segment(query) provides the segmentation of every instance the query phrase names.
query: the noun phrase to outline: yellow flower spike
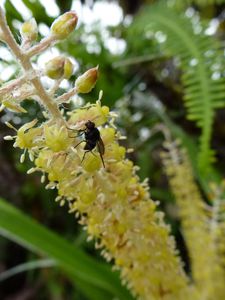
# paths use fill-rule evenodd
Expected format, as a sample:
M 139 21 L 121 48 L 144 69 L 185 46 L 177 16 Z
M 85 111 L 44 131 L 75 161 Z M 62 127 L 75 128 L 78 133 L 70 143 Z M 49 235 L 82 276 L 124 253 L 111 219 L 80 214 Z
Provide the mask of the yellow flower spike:
M 84 170 L 91 173 L 92 172 L 96 171 L 100 169 L 102 165 L 101 158 L 100 158 L 98 153 L 97 152 L 94 156 L 92 153 L 88 152 L 85 156 L 84 161 L 82 163 Z
M 81 193 L 80 198 L 82 202 L 86 205 L 90 205 L 89 204 L 93 203 L 93 202 L 96 198 L 97 194 L 95 190 L 89 190 L 91 191 L 86 191 Z
M 93 236 L 98 237 L 101 231 L 98 225 L 99 223 L 99 222 L 98 218 L 92 217 L 89 218 L 89 219 L 87 231 L 88 231 L 89 235 Z
M 21 127 L 18 131 L 18 133 L 23 132 L 24 132 L 29 129 L 33 127 L 37 124 L 38 120 L 36 119 L 34 119 L 34 120 L 28 123 L 27 123 Z
M 67 154 L 64 152 L 60 153 L 56 153 L 58 154 L 52 156 L 51 165 L 50 163 L 49 169 L 49 173 L 48 177 L 49 181 L 58 181 L 63 179 L 63 180 L 67 179 L 68 180 L 71 176 L 71 172 L 69 168 L 65 168 L 66 158 Z
M 25 80 L 28 84 L 32 81 L 35 89 L 27 92 L 34 92 L 43 107 L 43 115 L 49 120 L 40 127 L 35 127 L 36 120 L 20 128 L 14 145 L 28 151 L 35 165 L 27 173 L 38 171 L 47 175 L 50 181 L 45 188 L 58 188 L 58 200 L 61 206 L 67 201 L 69 205 L 70 212 L 74 212 L 80 218 L 79 222 L 86 227 L 91 238 L 99 240 L 95 247 L 104 248 L 101 253 L 108 261 L 113 260 L 121 271 L 122 282 L 128 286 L 138 299 L 147 300 L 189 300 L 193 299 L 216 300 L 223 299 L 224 291 L 224 284 L 217 262 L 215 252 L 211 244 L 212 238 L 208 239 L 208 233 L 216 229 L 206 230 L 203 223 L 210 223 L 202 217 L 205 211 L 199 201 L 200 195 L 190 175 L 190 168 L 185 164 L 185 160 L 180 160 L 184 167 L 180 165 L 173 176 L 173 166 L 167 165 L 171 183 L 183 208 L 181 214 L 184 220 L 184 227 L 189 245 L 190 240 L 190 257 L 193 262 L 192 267 L 192 277 L 196 284 L 190 283 L 184 271 L 168 226 L 163 219 L 163 214 L 157 211 L 157 205 L 150 197 L 146 184 L 142 183 L 137 175 L 137 169 L 132 162 L 125 158 L 125 149 L 118 144 L 119 135 L 110 127 L 116 128 L 113 122 L 116 116 L 115 112 L 109 112 L 109 107 L 101 105 L 102 92 L 94 105 L 89 104 L 72 112 L 69 118 L 69 125 L 77 130 L 85 130 L 85 123 L 89 120 L 93 122 L 100 132 L 106 149 L 104 156 L 107 169 L 103 168 L 99 153 L 94 149 L 95 157 L 89 152 L 81 164 L 81 159 L 85 153 L 82 147 L 72 148 L 76 141 L 69 138 L 66 127 L 60 127 L 57 123 L 65 124 L 67 122 L 59 110 L 53 94 L 57 90 L 60 81 L 56 82 L 50 90 L 45 90 L 42 81 L 38 79 L 42 74 L 37 70 L 34 77 L 28 76 L 12 82 L 4 87 L 10 91 L 1 105 L 18 112 L 25 111 L 20 106 L 11 99 L 11 90 Z M 8 33 L 7 37 L 12 50 L 25 71 L 30 66 L 30 60 L 34 55 L 38 54 L 58 40 L 66 38 L 74 29 L 77 23 L 77 15 L 73 12 L 68 12 L 61 16 L 52 24 L 50 36 L 43 40 L 38 45 L 23 52 L 23 59 L 18 51 L 3 18 L 1 18 L 1 27 L 5 30 L 4 37 Z M 95 85 L 97 78 L 97 68 L 93 68 L 78 78 L 75 84 L 78 92 L 83 93 L 89 92 Z M 51 75 L 57 79 L 68 78 L 72 72 L 70 62 L 64 61 L 57 70 L 50 70 Z M 65 93 L 62 99 L 66 101 L 77 90 L 73 89 Z M 32 33 L 32 24 L 23 27 L 24 34 Z M 23 41 L 22 48 L 29 48 L 30 44 Z M 217 235 L 222 237 L 224 232 L 224 226 Z M 181 202 L 189 199 L 189 193 L 195 201 L 189 201 Z M 224 252 L 224 243 L 222 243 L 220 252 Z M 197 296 L 196 290 L 204 291 Z M 27 95 L 21 93 L 20 100 Z M 184 219 L 190 216 L 189 223 Z M 187 188 L 188 184 L 191 188 L 191 193 Z M 193 213 L 193 204 L 197 211 Z M 185 186 L 182 182 L 185 177 Z
M 84 186 L 84 182 L 86 182 L 86 178 L 85 177 L 82 173 L 82 169 L 80 165 L 80 160 L 78 156 L 73 157 L 69 158 L 67 162 L 64 167 L 66 168 L 62 171 L 62 175 L 59 181 L 58 185 L 59 195 L 63 196 L 66 198 L 73 199 L 73 200 L 78 198 L 80 192 Z M 64 178 L 63 173 L 65 171 L 66 176 Z
M 166 146 L 167 152 L 163 153 L 163 161 L 170 185 L 176 199 L 179 209 L 179 213 L 181 220 L 182 229 L 186 242 L 188 246 L 192 269 L 192 276 L 195 283 L 196 289 L 199 294 L 199 299 L 224 299 L 220 296 L 225 294 L 224 275 L 224 271 L 221 265 L 217 245 L 218 241 L 216 241 L 218 237 L 215 231 L 214 233 L 210 223 L 211 221 L 206 212 L 208 210 L 193 176 L 191 164 L 186 153 L 178 147 L 177 143 L 171 142 L 167 142 Z M 174 161 L 174 157 L 179 158 Z M 185 177 L 185 186 L 183 183 Z
M 43 149 L 39 152 L 39 156 L 35 160 L 35 165 L 40 169 L 41 169 L 48 174 L 48 178 L 50 182 L 59 182 L 58 187 L 59 195 L 69 198 L 75 198 L 76 194 L 76 190 L 74 190 L 74 186 L 78 187 L 79 179 L 83 177 L 78 178 L 74 171 L 78 169 L 80 164 L 80 160 L 78 156 L 75 156 L 62 151 L 57 153 L 49 149 Z
M 110 115 L 109 108 L 108 106 L 102 106 L 100 101 L 98 99 L 96 102 L 96 108 L 98 112 L 99 117 L 97 117 L 101 120 L 98 120 L 99 124 L 98 126 L 107 122 Z
M 79 200 L 75 201 L 74 206 L 75 209 L 80 211 L 81 213 L 86 212 L 86 211 L 95 200 L 97 195 L 96 191 L 92 188 L 92 190 L 86 191 L 83 189 L 81 190 L 79 194 L 78 199 Z
M 127 197 L 127 192 L 123 187 L 119 186 L 116 190 L 117 197 L 121 199 L 126 199 Z
M 41 169 L 43 169 L 43 171 L 48 172 L 50 168 L 48 167 L 50 167 L 50 163 L 52 159 L 53 155 L 53 152 L 51 150 L 47 149 L 42 149 L 39 153 L 37 158 L 36 158 L 34 162 L 37 167 Z
M 107 146 L 107 145 L 112 143 L 115 139 L 115 129 L 113 128 L 110 127 L 106 128 L 102 128 L 101 131 L 101 136 L 104 141 L 105 146 Z
M 110 143 L 109 147 L 106 147 L 106 149 L 105 158 L 120 161 L 125 157 L 126 149 L 124 147 L 120 146 L 116 143 L 115 142 L 111 144 Z
M 77 185 L 68 184 L 68 182 L 67 181 L 63 181 L 61 180 L 58 184 L 58 195 L 59 195 L 68 199 L 73 198 L 71 199 L 76 199 L 76 195 L 74 190 L 74 186 L 75 186 Z M 71 211 L 75 212 L 75 210 L 74 208 L 73 210 L 71 206 Z M 69 205 L 72 206 L 72 204 Z
M 176 252 L 173 239 L 169 235 L 169 229 L 163 219 L 163 215 L 156 211 L 156 204 L 150 198 L 146 184 L 141 183 L 136 173 L 137 169 L 130 160 L 125 159 L 125 148 L 120 146 L 117 141 L 116 130 L 110 127 L 110 118 L 111 114 L 106 107 L 102 107 L 100 101 L 93 105 L 88 105 L 71 113 L 69 121 L 77 129 L 84 129 L 85 122 L 90 119 L 98 126 L 106 149 L 103 158 L 107 165 L 107 169 L 103 168 L 101 159 L 97 150 L 93 149 L 94 155 L 88 152 L 81 164 L 81 160 L 85 152 L 82 146 L 72 150 L 72 144 L 74 140 L 69 138 L 67 129 L 50 122 L 45 123 L 40 130 L 39 143 L 42 143 L 42 147 L 35 147 L 35 170 L 39 170 L 47 175 L 50 182 L 46 187 L 51 188 L 58 188 L 59 202 L 63 205 L 67 199 L 69 206 L 69 210 L 81 216 L 80 223 L 86 226 L 89 236 L 99 239 L 98 248 L 104 247 L 102 254 L 107 260 L 114 259 L 121 272 L 122 281 L 127 283 L 134 293 L 143 299 L 160 299 L 163 291 L 170 291 L 171 299 L 183 300 L 183 294 L 187 295 L 186 299 L 190 300 L 193 294 L 187 287 L 187 279 L 181 267 L 181 263 Z M 20 129 L 20 136 L 33 131 L 34 123 Z M 109 127 L 104 127 L 105 121 L 109 121 Z M 38 141 L 35 135 L 34 142 Z
M 36 119 L 32 121 L 28 123 L 27 123 L 20 128 L 17 132 L 17 136 L 15 142 L 13 146 L 16 147 L 20 147 L 18 148 L 25 149 L 25 148 L 29 149 L 33 147 L 37 146 L 38 142 L 38 138 L 40 137 L 42 133 L 42 129 L 38 127 L 36 128 L 31 128 L 34 127 L 36 125 L 37 121 L 37 119 Z
M 55 152 L 63 151 L 67 149 L 71 144 L 72 143 L 72 139 L 69 138 L 67 130 L 65 127 L 60 127 L 57 125 L 53 125 L 45 124 L 44 127 L 44 135 L 46 146 L 48 147 Z
M 109 114 L 109 107 L 107 106 L 102 106 L 101 108 L 102 114 L 106 116 L 107 118 Z
M 77 129 L 79 129 L 83 128 L 85 123 L 89 120 L 95 123 L 96 127 L 100 126 L 104 124 L 108 121 L 109 115 L 109 111 L 108 107 L 104 106 L 102 108 L 99 104 L 95 104 L 87 106 L 87 109 L 84 108 L 75 110 L 70 113 L 70 117 L 68 121 L 68 123 L 72 125 L 75 124 L 77 125 Z
M 117 233 L 118 233 L 119 237 L 120 235 L 125 233 L 127 229 L 127 228 L 126 224 L 122 224 L 118 222 L 116 222 L 115 224 L 114 222 L 114 228 Z
M 80 167 L 80 161 L 78 156 L 73 155 L 69 155 L 65 152 L 61 152 L 63 153 L 57 153 L 56 156 L 57 154 L 56 163 L 54 159 L 52 161 L 51 168 L 52 172 L 57 173 L 58 179 L 58 181 L 64 181 L 68 183 L 69 185 L 70 181 L 77 180 L 77 175 L 75 171 Z
M 78 19 L 78 18 L 75 12 L 71 11 L 65 13 L 56 19 L 53 23 L 51 27 L 51 33 L 54 38 L 58 39 L 60 39 L 58 40 L 67 38 L 69 34 L 71 34 L 76 27 Z
M 127 160 L 124 161 L 118 162 L 114 162 L 110 164 L 109 164 L 108 168 L 109 168 L 110 175 L 112 176 L 112 181 L 114 177 L 115 179 L 120 178 L 121 180 L 121 182 L 125 182 L 129 181 L 132 173 L 133 164 L 131 161 Z

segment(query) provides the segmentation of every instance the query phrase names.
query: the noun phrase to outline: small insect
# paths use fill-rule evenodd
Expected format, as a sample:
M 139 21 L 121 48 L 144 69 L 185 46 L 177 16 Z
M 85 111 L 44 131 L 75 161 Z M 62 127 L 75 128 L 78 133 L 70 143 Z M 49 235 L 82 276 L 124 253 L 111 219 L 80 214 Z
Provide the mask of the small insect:
M 85 127 L 87 127 L 83 130 L 80 130 L 80 135 L 84 134 L 85 140 L 82 141 L 75 146 L 76 147 L 83 142 L 85 142 L 84 150 L 85 150 L 81 163 L 82 163 L 85 157 L 86 153 L 90 152 L 94 155 L 95 155 L 92 151 L 97 145 L 97 149 L 100 155 L 103 166 L 105 169 L 105 166 L 103 156 L 105 152 L 105 149 L 104 144 L 101 138 L 100 132 L 99 132 L 98 128 L 95 127 L 95 123 L 89 120 L 85 123 Z

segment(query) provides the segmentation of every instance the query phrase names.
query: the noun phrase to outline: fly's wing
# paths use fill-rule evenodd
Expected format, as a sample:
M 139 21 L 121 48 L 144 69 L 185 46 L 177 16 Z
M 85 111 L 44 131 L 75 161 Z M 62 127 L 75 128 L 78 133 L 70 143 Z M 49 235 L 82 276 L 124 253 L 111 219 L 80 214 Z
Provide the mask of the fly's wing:
M 104 155 L 105 151 L 104 143 L 103 142 L 100 136 L 99 139 L 97 143 L 98 152 L 102 155 Z
M 103 161 L 103 156 L 105 152 L 105 149 L 104 144 L 100 136 L 99 139 L 97 143 L 97 148 L 101 158 L 102 162 L 102 163 L 105 169 L 104 159 Z

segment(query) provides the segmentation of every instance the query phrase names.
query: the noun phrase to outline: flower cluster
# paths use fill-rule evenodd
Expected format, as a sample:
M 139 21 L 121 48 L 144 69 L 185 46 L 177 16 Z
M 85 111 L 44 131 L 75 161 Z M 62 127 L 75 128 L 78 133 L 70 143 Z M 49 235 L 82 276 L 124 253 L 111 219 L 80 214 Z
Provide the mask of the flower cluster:
M 185 151 L 179 149 L 179 142 L 169 140 L 163 144 L 166 150 L 162 154 L 162 158 L 172 191 L 176 199 L 179 210 L 179 217 L 181 221 L 184 238 L 188 247 L 191 264 L 193 280 L 197 290 L 199 299 L 205 299 L 209 300 L 218 299 L 222 299 L 225 294 L 224 278 L 224 266 L 222 262 L 221 247 L 224 249 L 224 243 L 219 243 L 223 231 L 221 226 L 218 223 L 218 211 L 217 204 L 211 207 L 206 204 L 203 199 L 199 189 L 194 179 L 191 164 Z M 216 203 L 221 202 L 218 198 L 218 191 L 215 197 L 215 185 L 214 187 L 214 195 L 213 199 L 216 199 Z
M 51 27 L 50 36 L 35 44 L 37 27 L 34 20 L 27 23 L 21 28 L 22 42 L 20 46 L 15 41 L 8 27 L 2 10 L 0 10 L 0 18 L 1 38 L 8 46 L 23 67 L 24 73 L 21 77 L 4 85 L 0 90 L 0 96 L 5 95 L 2 99 L 3 106 L 16 111 L 22 111 L 21 101 L 29 97 L 41 103 L 47 120 L 40 125 L 36 119 L 24 125 L 17 130 L 12 124 L 7 125 L 16 131 L 16 136 L 6 136 L 7 140 L 14 140 L 14 147 L 18 147 L 23 151 L 20 162 L 24 162 L 26 152 L 34 165 L 27 173 L 37 171 L 42 173 L 41 181 L 45 181 L 47 176 L 47 188 L 55 188 L 59 191 L 56 199 L 62 205 L 68 203 L 69 211 L 79 217 L 79 222 L 85 226 L 90 239 L 95 239 L 97 248 L 101 248 L 103 256 L 108 260 L 113 260 L 116 268 L 120 269 L 123 282 L 141 299 L 177 299 L 197 299 L 195 289 L 189 285 L 176 249 L 174 240 L 170 235 L 170 227 L 165 223 L 163 213 L 157 209 L 157 203 L 151 199 L 146 181 L 141 182 L 137 174 L 137 168 L 130 160 L 126 159 L 126 149 L 119 145 L 120 134 L 114 124 L 115 113 L 109 111 L 108 107 L 101 104 L 101 95 L 95 104 L 88 104 L 65 115 L 59 109 L 58 104 L 68 102 L 75 93 L 87 93 L 94 87 L 98 76 L 98 68 L 92 68 L 76 79 L 74 88 L 58 97 L 57 93 L 61 80 L 66 79 L 72 74 L 71 61 L 61 56 L 53 59 L 47 63 L 44 74 L 56 80 L 49 90 L 45 89 L 40 79 L 43 73 L 33 69 L 30 59 L 35 55 L 40 53 L 57 41 L 67 37 L 73 30 L 77 23 L 77 15 L 73 12 L 68 12 L 55 21 Z M 104 165 L 97 147 L 92 147 L 93 151 L 84 152 L 84 147 L 86 143 L 84 133 L 88 121 L 93 122 L 98 129 L 105 148 L 103 157 Z
M 50 121 L 35 127 L 37 122 L 35 120 L 21 127 L 17 132 L 14 145 L 28 152 L 35 166 L 27 172 L 41 171 L 44 179 L 46 174 L 49 182 L 46 187 L 59 189 L 57 200 L 62 206 L 67 200 L 70 212 L 74 212 L 79 218 L 79 222 L 85 226 L 89 235 L 89 239 L 95 238 L 97 248 L 103 248 L 102 253 L 107 260 L 114 259 L 116 268 L 121 269 L 122 278 L 136 295 L 142 296 L 142 299 L 147 299 L 150 295 L 154 299 L 159 299 L 163 295 L 177 299 L 182 299 L 187 280 L 181 267 L 181 263 L 176 253 L 173 238 L 169 236 L 170 232 L 169 228 L 164 222 L 162 212 L 157 211 L 157 204 L 151 200 L 146 182 L 141 183 L 136 173 L 136 168 L 131 161 L 125 158 L 126 149 L 118 144 L 118 140 L 120 136 L 114 127 L 114 114 L 109 112 L 108 106 L 101 106 L 99 99 L 96 104 L 88 105 L 70 112 L 67 126 L 73 126 L 77 129 L 70 130 L 62 125 L 60 126 Z M 85 160 L 81 163 L 84 152 L 82 143 L 76 146 L 83 139 L 76 136 L 88 120 L 95 122 L 98 126 L 105 148 L 104 160 L 105 164 L 104 168 L 97 150 L 87 153 Z

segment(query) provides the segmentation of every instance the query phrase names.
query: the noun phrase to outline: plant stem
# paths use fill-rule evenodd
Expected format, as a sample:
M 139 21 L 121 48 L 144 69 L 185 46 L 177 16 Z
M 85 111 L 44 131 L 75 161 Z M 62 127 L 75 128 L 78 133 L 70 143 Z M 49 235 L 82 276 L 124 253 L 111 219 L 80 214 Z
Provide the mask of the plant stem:
M 30 72 L 35 72 L 30 61 L 30 60 L 29 56 L 24 53 L 16 42 L 7 24 L 4 13 L 2 8 L 0 6 L 0 25 L 5 43 L 9 46 L 14 55 L 19 61 L 25 72 L 25 75 L 27 72 L 32 73 Z M 59 122 L 59 121 L 65 125 L 65 121 L 62 116 L 55 101 L 50 97 L 44 88 L 39 78 L 37 76 L 35 77 L 30 79 L 31 84 L 32 83 L 36 90 L 37 94 L 52 116 L 55 119 Z
M 27 81 L 28 77 L 27 74 L 24 74 L 24 75 L 19 78 L 18 78 L 7 83 L 3 86 L 0 89 L 0 96 L 1 96 L 9 92 L 10 92 L 16 88 L 20 86 Z
M 74 96 L 77 92 L 76 88 L 75 87 L 72 89 L 68 92 L 67 92 L 55 99 L 56 103 L 60 104 L 63 103 L 67 102 L 72 96 Z
M 53 45 L 56 41 L 55 42 L 55 37 L 51 35 L 41 40 L 40 43 L 39 43 L 26 51 L 25 53 L 28 57 L 32 57 L 32 56 L 36 55 L 45 50 L 49 47 Z

